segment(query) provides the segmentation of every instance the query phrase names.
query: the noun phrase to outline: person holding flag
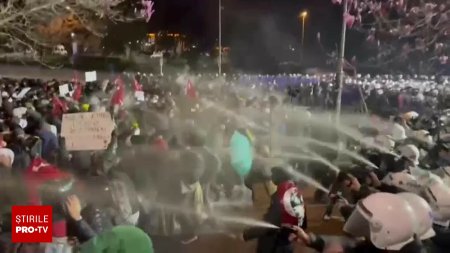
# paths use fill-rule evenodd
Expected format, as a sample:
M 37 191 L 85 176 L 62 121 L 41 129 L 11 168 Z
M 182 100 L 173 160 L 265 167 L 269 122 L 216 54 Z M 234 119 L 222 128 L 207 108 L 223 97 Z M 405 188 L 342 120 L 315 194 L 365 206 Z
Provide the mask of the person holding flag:
M 76 101 L 80 101 L 81 98 L 83 94 L 83 88 L 82 83 L 78 77 L 78 73 L 76 72 L 75 72 L 73 77 L 72 82 L 74 85 L 75 86 L 74 91 L 72 95 L 72 98 Z
M 188 98 L 192 99 L 196 99 L 198 98 L 198 94 L 196 89 L 192 82 L 190 81 L 192 80 L 188 80 L 185 90 L 185 93 Z
M 111 105 L 113 109 L 114 114 L 117 114 L 120 107 L 123 106 L 125 98 L 125 84 L 123 80 L 122 80 L 120 76 L 118 76 L 114 82 L 116 86 L 116 88 L 113 94 L 111 101 Z

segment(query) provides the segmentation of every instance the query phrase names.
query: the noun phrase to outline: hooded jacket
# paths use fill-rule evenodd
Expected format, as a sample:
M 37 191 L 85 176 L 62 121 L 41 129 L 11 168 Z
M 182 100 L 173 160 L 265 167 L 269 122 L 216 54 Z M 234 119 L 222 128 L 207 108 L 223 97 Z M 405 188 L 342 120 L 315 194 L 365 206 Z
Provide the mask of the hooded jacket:
M 80 253 L 154 253 L 153 246 L 151 239 L 142 230 L 135 227 L 129 226 L 117 226 L 110 231 L 99 235 L 93 238 L 87 242 L 81 245 Z
M 28 202 L 33 205 L 40 205 L 42 201 L 40 194 L 40 192 L 43 186 L 50 183 L 66 180 L 72 178 L 68 173 L 63 172 L 55 166 L 48 163 L 41 158 L 35 158 L 32 162 L 25 173 L 24 178 L 27 187 L 28 197 Z M 54 218 L 53 225 L 53 236 L 58 237 L 62 237 L 66 236 L 66 225 L 64 220 L 55 221 Z M 62 215 L 56 215 L 57 217 Z
M 274 193 L 271 198 L 271 204 L 268 210 L 264 216 L 264 221 L 279 227 L 285 224 L 297 225 L 305 229 L 307 226 L 306 217 L 302 199 L 294 182 L 289 180 L 282 180 L 288 175 L 274 168 L 272 177 L 277 185 L 277 192 Z M 294 252 L 291 243 L 288 238 L 289 233 L 284 233 L 285 231 L 279 229 L 267 228 L 253 227 L 244 231 L 243 237 L 245 241 L 247 241 L 258 238 L 257 253 L 289 253 Z M 302 213 L 299 213 L 293 210 L 298 209 L 299 205 L 303 207 L 298 210 L 304 209 Z

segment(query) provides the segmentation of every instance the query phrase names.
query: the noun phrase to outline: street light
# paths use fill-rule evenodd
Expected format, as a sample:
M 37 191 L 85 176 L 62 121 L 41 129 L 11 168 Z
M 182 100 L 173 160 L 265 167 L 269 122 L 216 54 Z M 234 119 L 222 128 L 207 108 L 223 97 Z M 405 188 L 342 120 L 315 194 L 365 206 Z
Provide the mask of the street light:
M 308 15 L 308 12 L 306 11 L 302 11 L 304 12 L 301 12 L 299 16 L 302 20 L 302 31 L 301 44 L 303 48 L 304 42 L 305 26 L 305 20 Z
M 219 24 L 219 42 L 218 40 L 219 47 L 219 51 L 218 68 L 218 72 L 220 76 L 222 73 L 222 0 L 219 0 L 219 8 L 218 12 Z
M 304 55 L 304 46 L 305 28 L 305 22 L 307 15 L 308 17 L 308 12 L 306 11 L 302 11 L 299 15 L 298 17 L 302 20 L 302 25 L 301 42 L 301 61 L 303 61 Z

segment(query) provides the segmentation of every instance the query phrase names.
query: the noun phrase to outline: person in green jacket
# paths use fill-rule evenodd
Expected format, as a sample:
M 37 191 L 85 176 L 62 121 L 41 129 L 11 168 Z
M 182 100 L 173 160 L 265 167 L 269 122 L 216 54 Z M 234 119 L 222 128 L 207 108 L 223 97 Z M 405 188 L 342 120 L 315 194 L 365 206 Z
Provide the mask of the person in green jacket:
M 146 233 L 140 229 L 132 226 L 118 226 L 109 231 L 99 235 L 93 238 L 80 246 L 80 253 L 154 253 L 152 241 Z

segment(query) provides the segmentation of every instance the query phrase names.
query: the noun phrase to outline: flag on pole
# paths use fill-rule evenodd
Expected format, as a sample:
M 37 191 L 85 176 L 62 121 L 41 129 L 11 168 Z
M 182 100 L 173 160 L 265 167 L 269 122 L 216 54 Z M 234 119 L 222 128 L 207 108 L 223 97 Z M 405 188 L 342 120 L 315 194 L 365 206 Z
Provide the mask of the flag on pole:
M 77 101 L 79 101 L 82 96 L 83 92 L 83 89 L 82 84 L 77 71 L 74 71 L 74 75 L 72 79 L 72 82 L 75 86 L 74 91 L 72 95 L 72 98 Z
M 125 85 L 123 81 L 120 77 L 117 77 L 115 81 L 116 89 L 114 93 L 111 101 L 113 106 L 117 106 L 115 105 L 121 106 L 124 104 L 125 94 Z
M 197 92 L 194 85 L 193 84 L 190 80 L 188 80 L 185 90 L 186 96 L 192 99 L 196 99 L 198 97 Z
M 140 83 L 135 77 L 134 81 L 133 86 L 135 92 L 138 91 L 143 91 L 143 87 L 141 83 L 140 85 Z
M 72 83 L 76 83 L 80 82 L 79 75 L 77 71 L 75 71 L 73 72 Z
M 79 83 L 75 83 L 75 87 L 72 97 L 74 100 L 79 101 L 81 98 L 83 93 L 83 89 L 82 84 L 78 82 Z
M 55 95 L 52 99 L 52 115 L 53 115 L 58 118 L 62 118 L 62 116 L 67 110 L 67 106 L 59 97 Z

